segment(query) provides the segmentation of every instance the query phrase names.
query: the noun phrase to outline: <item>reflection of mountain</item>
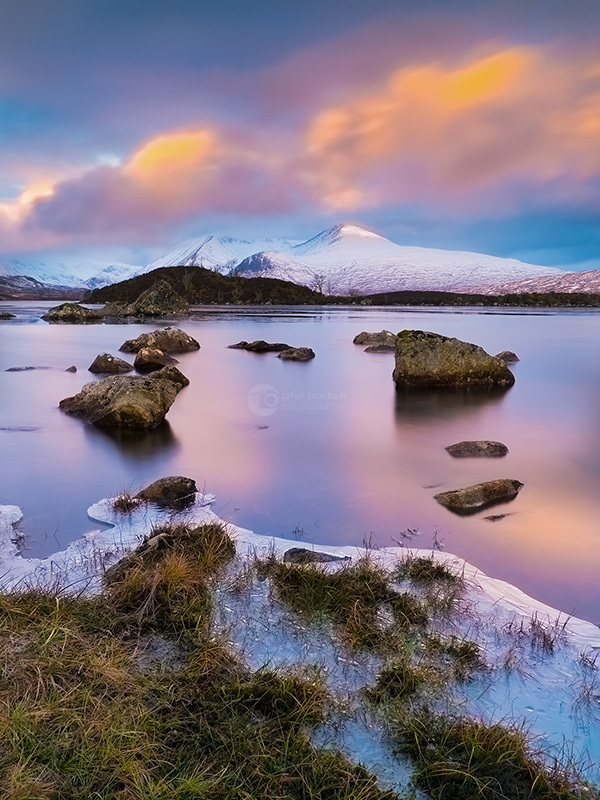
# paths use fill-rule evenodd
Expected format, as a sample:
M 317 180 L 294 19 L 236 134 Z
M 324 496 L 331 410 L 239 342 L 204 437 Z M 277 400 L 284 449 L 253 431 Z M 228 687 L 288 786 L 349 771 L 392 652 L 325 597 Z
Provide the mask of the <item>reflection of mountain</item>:
M 165 421 L 155 429 L 148 431 L 133 431 L 117 429 L 107 429 L 97 428 L 91 425 L 84 425 L 84 431 L 90 436 L 105 441 L 109 440 L 115 444 L 126 459 L 135 463 L 143 461 L 149 461 L 158 456 L 163 457 L 179 448 L 179 443 L 168 422 Z
M 487 389 L 483 388 L 459 387 L 457 388 L 431 389 L 401 389 L 395 391 L 395 414 L 397 425 L 402 426 L 413 423 L 422 424 L 429 421 L 437 424 L 450 420 L 458 419 L 490 405 L 499 403 L 503 399 L 510 387 L 501 388 L 495 387 Z

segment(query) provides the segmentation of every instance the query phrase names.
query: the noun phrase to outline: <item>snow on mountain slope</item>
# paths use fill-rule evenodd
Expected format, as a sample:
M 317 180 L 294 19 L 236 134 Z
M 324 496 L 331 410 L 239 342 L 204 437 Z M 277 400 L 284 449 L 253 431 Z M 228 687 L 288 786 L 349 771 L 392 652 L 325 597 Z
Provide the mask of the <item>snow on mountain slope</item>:
M 85 286 L 91 290 L 113 284 L 133 277 L 146 270 L 144 267 L 116 262 L 105 267 L 85 281 Z
M 27 276 L 48 285 L 77 287 L 84 286 L 91 288 L 107 285 L 132 276 L 140 271 L 141 267 L 117 262 L 109 265 L 104 261 L 76 258 L 70 259 L 30 257 L 26 258 L 0 259 L 0 275 L 9 276 Z
M 513 259 L 507 259 L 469 252 L 453 251 L 398 245 L 359 226 L 342 224 L 323 232 L 283 253 L 275 251 L 256 253 L 245 260 L 234 270 L 241 275 L 279 278 L 289 280 L 334 294 L 368 294 L 408 290 L 474 291 L 477 287 L 524 278 L 565 275 L 562 270 L 532 265 Z
M 199 266 L 220 272 L 229 272 L 248 256 L 263 250 L 271 250 L 286 251 L 297 245 L 299 241 L 273 238 L 250 240 L 219 236 L 210 235 L 203 237 L 186 240 L 178 244 L 164 256 L 154 261 L 140 272 L 147 272 L 157 268 L 171 266 Z
M 516 281 L 507 281 L 493 285 L 482 287 L 481 293 L 493 295 L 498 294 L 538 292 L 593 293 L 600 293 L 600 269 L 586 271 L 562 273 L 556 276 L 538 277 L 528 278 Z

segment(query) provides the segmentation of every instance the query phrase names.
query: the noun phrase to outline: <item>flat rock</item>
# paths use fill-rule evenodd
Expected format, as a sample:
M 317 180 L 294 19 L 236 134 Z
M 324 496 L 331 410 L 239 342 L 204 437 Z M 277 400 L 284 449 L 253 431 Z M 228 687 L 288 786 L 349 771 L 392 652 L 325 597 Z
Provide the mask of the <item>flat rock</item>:
M 277 357 L 285 360 L 300 361 L 308 361 L 315 358 L 315 353 L 311 348 L 305 347 L 300 347 L 298 348 L 289 348 L 280 352 Z
M 395 353 L 395 345 L 383 344 L 374 344 L 365 348 L 364 352 L 373 353 L 387 354 L 391 354 Z
M 0 312 L 0 321 L 4 321 L 17 318 L 16 317 L 16 315 L 11 313 L 6 312 L 2 312 L 1 314 Z
M 166 353 L 175 352 L 190 352 L 200 349 L 200 344 L 192 337 L 181 329 L 171 327 L 167 327 L 163 329 L 158 329 L 152 332 L 142 334 L 135 339 L 125 341 L 119 349 L 123 352 L 136 353 L 145 348 L 156 348 Z
M 99 427 L 137 430 L 152 429 L 161 423 L 180 390 L 190 382 L 176 367 L 165 367 L 147 377 L 137 376 L 114 376 L 86 384 L 78 394 L 60 401 L 59 406 L 65 413 L 82 418 Z
M 349 556 L 340 556 L 316 551 L 305 548 L 299 548 L 295 547 L 288 550 L 284 553 L 283 560 L 286 563 L 302 564 L 317 563 L 327 563 L 351 560 Z
M 87 370 L 96 374 L 121 374 L 133 371 L 133 365 L 119 358 L 107 353 L 104 353 L 97 356 Z
M 506 350 L 496 354 L 495 357 L 500 359 L 507 363 L 516 363 L 520 361 L 519 357 L 515 353 L 511 351 Z
M 158 348 L 142 348 L 136 355 L 134 362 L 135 369 L 140 372 L 150 372 L 158 370 L 165 366 L 173 366 L 179 363 L 176 359 L 170 356 Z
M 465 440 L 451 445 L 445 448 L 450 455 L 457 458 L 470 457 L 500 457 L 504 456 L 509 452 L 507 446 L 502 443 L 494 441 L 480 440 L 469 441 Z
M 487 507 L 514 499 L 524 484 L 519 481 L 512 479 L 497 479 L 492 481 L 485 482 L 460 489 L 442 492 L 435 495 L 434 499 L 439 503 L 455 513 L 465 515 L 473 513 Z
M 368 332 L 364 331 L 356 335 L 353 340 L 353 343 L 359 345 L 365 344 L 370 345 L 388 345 L 394 348 L 397 335 L 387 330 L 383 330 L 379 332 Z
M 256 340 L 252 342 L 248 342 L 243 340 L 235 344 L 228 346 L 231 349 L 241 349 L 256 353 L 279 352 L 294 349 L 289 344 L 281 343 L 270 343 L 263 340 Z
M 417 330 L 404 330 L 399 333 L 396 339 L 395 364 L 393 375 L 397 388 L 452 387 L 463 386 L 489 388 L 496 386 L 507 387 L 513 384 L 515 379 L 503 360 L 490 355 L 479 346 L 435 333 Z
M 75 324 L 101 322 L 104 316 L 99 312 L 85 307 L 78 303 L 66 302 L 50 309 L 41 319 L 55 323 L 64 323 Z
M 157 480 L 143 489 L 136 495 L 136 499 L 154 503 L 161 506 L 166 507 L 181 508 L 183 502 L 188 500 L 193 501 L 197 488 L 194 480 L 183 476 L 169 476 Z

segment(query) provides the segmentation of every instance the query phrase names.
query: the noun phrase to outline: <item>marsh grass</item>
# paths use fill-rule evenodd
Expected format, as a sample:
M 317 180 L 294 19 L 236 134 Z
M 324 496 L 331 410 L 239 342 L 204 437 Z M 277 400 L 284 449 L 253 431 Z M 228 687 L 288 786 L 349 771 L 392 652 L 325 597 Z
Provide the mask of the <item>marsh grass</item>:
M 105 573 L 104 580 L 108 597 L 120 611 L 134 615 L 142 626 L 154 626 L 174 633 L 186 630 L 206 630 L 209 623 L 211 605 L 209 580 L 235 555 L 235 547 L 224 525 L 210 523 L 194 527 L 183 524 L 165 524 L 154 529 L 144 544 Z
M 329 700 L 319 676 L 264 669 L 252 673 L 189 612 L 199 598 L 204 608 L 210 580 L 233 553 L 224 529 L 180 530 L 162 529 L 108 578 L 106 594 L 97 598 L 74 598 L 33 591 L 0 596 L 0 796 L 9 800 L 228 800 L 235 798 L 281 800 L 398 800 L 398 795 L 379 789 L 375 777 L 335 752 L 320 751 L 310 744 L 307 731 L 322 718 Z M 138 653 L 154 637 L 170 637 L 175 631 L 181 655 L 176 668 L 143 662 Z M 183 542 L 190 546 L 189 560 L 182 559 Z M 140 619 L 149 623 L 150 631 L 141 632 Z
M 443 637 L 438 634 L 431 634 L 425 638 L 425 647 L 428 652 L 447 660 L 455 679 L 462 682 L 471 679 L 474 673 L 485 670 L 486 666 L 480 646 L 472 640 L 452 635 Z
M 399 582 L 407 582 L 419 592 L 430 612 L 435 614 L 452 615 L 457 609 L 463 597 L 466 586 L 464 576 L 454 571 L 447 565 L 438 561 L 432 557 L 408 555 L 401 559 L 393 573 L 393 578 Z
M 508 727 L 498 724 L 486 724 L 476 720 L 449 717 L 424 710 L 407 715 L 399 722 L 397 730 L 397 745 L 414 759 L 417 767 L 415 775 L 416 784 L 435 800 L 523 800 L 534 798 L 538 800 L 574 800 L 581 797 L 597 798 L 597 793 L 587 787 L 578 787 L 566 770 L 554 766 L 549 768 L 544 762 L 543 754 L 533 752 L 529 747 L 526 734 L 522 727 Z
M 142 502 L 139 498 L 136 497 L 132 489 L 128 488 L 125 488 L 114 498 L 111 507 L 114 512 L 122 514 L 130 514 L 140 506 Z
M 279 599 L 289 607 L 309 620 L 330 618 L 339 628 L 343 642 L 352 648 L 368 650 L 384 649 L 394 645 L 407 629 L 414 625 L 423 625 L 427 623 L 427 616 L 421 604 L 407 594 L 399 593 L 392 588 L 389 573 L 368 558 L 364 558 L 351 565 L 345 564 L 333 569 L 319 564 L 296 565 L 283 563 L 273 559 L 263 563 L 261 569 L 271 582 Z M 389 620 L 395 622 L 396 631 L 390 627 Z

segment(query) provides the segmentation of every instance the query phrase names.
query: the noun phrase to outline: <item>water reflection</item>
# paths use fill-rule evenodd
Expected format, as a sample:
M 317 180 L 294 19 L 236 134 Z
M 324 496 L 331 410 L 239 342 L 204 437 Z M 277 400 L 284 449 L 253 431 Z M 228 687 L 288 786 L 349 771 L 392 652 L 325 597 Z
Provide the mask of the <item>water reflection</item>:
M 131 431 L 127 430 L 98 428 L 92 425 L 84 425 L 85 434 L 92 440 L 91 444 L 97 443 L 98 439 L 113 442 L 121 454 L 129 461 L 138 462 L 152 459 L 159 456 L 163 458 L 168 455 L 172 455 L 179 447 L 179 443 L 172 431 L 170 424 L 166 420 L 154 429 L 149 431 Z
M 450 387 L 442 389 L 433 388 L 429 389 L 397 389 L 395 395 L 395 416 L 398 424 L 403 425 L 408 422 L 422 423 L 433 419 L 437 423 L 468 415 L 472 412 L 500 403 L 512 387 L 493 387 L 488 389 L 479 387 Z

